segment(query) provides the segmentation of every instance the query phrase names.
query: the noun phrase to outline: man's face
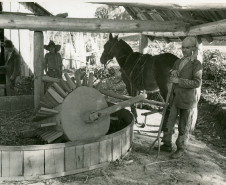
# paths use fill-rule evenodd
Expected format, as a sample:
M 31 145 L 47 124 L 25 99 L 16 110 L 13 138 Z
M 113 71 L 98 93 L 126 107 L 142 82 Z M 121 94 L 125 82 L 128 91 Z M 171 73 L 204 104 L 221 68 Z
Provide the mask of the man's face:
M 192 43 L 182 43 L 182 52 L 185 57 L 191 56 L 192 55 L 194 50 L 195 50 L 195 47 L 190 44 Z
M 49 51 L 52 53 L 56 52 L 55 51 L 55 47 L 54 46 L 50 46 Z

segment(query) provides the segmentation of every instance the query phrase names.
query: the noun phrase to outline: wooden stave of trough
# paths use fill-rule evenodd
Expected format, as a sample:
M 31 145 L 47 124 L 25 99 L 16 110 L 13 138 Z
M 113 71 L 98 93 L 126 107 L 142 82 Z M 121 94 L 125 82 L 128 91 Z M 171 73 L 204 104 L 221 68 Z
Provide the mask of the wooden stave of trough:
M 119 159 L 127 153 L 132 145 L 133 137 L 133 129 L 134 119 L 131 113 L 126 110 L 130 123 L 123 129 L 111 134 L 102 137 L 94 141 L 74 142 L 61 143 L 57 144 L 38 145 L 18 146 L 0 146 L 0 181 L 39 180 L 52 178 L 64 176 L 83 172 L 103 167 L 109 164 L 109 162 Z

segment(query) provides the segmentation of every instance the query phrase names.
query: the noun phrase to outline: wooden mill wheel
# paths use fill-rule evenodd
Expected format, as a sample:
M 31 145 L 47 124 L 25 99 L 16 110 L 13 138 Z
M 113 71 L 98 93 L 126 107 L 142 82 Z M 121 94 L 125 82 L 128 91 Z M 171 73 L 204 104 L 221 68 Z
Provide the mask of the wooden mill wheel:
M 41 138 L 47 142 L 51 143 L 62 138 L 73 141 L 80 141 L 91 140 L 96 139 L 104 135 L 108 132 L 110 124 L 110 114 L 117 111 L 126 106 L 143 100 L 146 96 L 141 95 L 132 99 L 122 102 L 118 105 L 110 107 L 109 108 L 105 99 L 104 95 L 94 88 L 93 87 L 93 73 L 89 73 L 89 78 L 87 83 L 86 77 L 83 81 L 83 86 L 81 85 L 81 81 L 79 72 L 75 73 L 76 82 L 71 79 L 67 73 L 64 74 L 66 81 L 62 79 L 58 82 L 54 82 L 47 90 L 44 96 L 40 101 L 40 105 L 36 112 L 35 111 L 34 121 L 38 121 L 37 125 L 38 127 L 36 134 Z

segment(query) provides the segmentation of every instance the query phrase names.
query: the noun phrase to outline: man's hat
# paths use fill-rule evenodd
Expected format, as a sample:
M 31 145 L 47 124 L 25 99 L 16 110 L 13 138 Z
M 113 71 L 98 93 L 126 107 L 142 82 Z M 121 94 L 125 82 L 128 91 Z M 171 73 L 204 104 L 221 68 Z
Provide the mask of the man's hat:
M 51 47 L 55 47 L 56 52 L 60 50 L 61 46 L 62 45 L 57 45 L 51 40 L 50 40 L 48 45 L 44 45 L 44 49 L 48 50 L 49 52 L 50 48 Z
M 13 48 L 14 46 L 11 40 L 5 40 L 3 44 L 3 47 L 8 48 Z

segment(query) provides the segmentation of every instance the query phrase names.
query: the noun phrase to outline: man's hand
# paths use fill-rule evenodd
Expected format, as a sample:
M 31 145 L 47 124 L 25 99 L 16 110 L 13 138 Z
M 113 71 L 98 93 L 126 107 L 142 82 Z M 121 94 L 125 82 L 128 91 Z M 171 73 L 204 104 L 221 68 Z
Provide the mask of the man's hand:
M 178 77 L 179 75 L 179 74 L 178 70 L 172 70 L 170 74 L 171 77 Z
M 170 83 L 175 83 L 175 84 L 179 83 L 179 78 L 177 77 L 170 77 Z

